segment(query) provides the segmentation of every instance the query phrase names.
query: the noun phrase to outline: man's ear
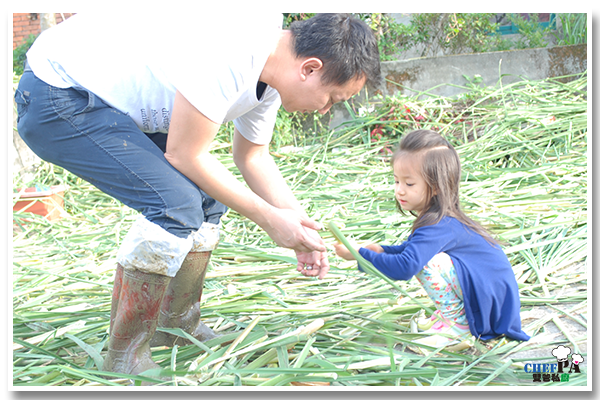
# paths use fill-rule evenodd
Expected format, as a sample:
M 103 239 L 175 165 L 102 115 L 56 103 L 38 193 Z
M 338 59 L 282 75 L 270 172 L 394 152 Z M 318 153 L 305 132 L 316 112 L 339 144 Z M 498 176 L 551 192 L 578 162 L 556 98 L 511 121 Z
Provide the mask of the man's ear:
M 300 65 L 300 75 L 302 80 L 304 81 L 310 76 L 316 72 L 321 70 L 323 67 L 323 63 L 320 59 L 315 57 L 311 57 L 304 60 Z

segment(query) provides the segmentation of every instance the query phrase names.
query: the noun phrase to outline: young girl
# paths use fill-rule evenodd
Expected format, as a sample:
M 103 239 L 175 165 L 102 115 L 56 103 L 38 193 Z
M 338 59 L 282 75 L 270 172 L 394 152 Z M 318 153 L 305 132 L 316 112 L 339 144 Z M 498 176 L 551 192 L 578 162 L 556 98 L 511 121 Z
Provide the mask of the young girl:
M 356 250 L 386 276 L 398 280 L 408 280 L 415 276 L 434 303 L 437 310 L 431 318 L 436 323 L 425 332 L 431 334 L 417 342 L 436 347 L 455 343 L 459 337 L 464 338 L 469 331 L 476 338 L 487 340 L 503 335 L 519 340 L 528 340 L 529 336 L 521 330 L 519 291 L 516 280 L 509 261 L 499 245 L 485 229 L 464 214 L 459 203 L 459 189 L 461 170 L 459 156 L 451 144 L 436 132 L 428 130 L 417 130 L 405 135 L 391 161 L 394 173 L 396 203 L 402 213 L 408 211 L 416 217 L 411 234 L 405 242 L 396 246 L 384 246 L 374 243 Z M 349 260 L 354 258 L 344 246 L 338 244 L 335 252 L 341 257 Z

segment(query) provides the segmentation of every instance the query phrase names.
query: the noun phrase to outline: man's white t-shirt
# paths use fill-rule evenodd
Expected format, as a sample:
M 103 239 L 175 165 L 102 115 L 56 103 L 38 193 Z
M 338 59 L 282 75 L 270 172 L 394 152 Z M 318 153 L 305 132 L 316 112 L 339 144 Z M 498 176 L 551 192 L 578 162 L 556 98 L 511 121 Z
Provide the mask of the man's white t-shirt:
M 274 49 L 282 28 L 282 14 L 221 13 L 215 11 L 182 13 L 162 11 L 160 12 L 141 12 L 133 14 L 104 13 L 78 14 L 41 34 L 27 54 L 28 63 L 36 76 L 50 85 L 62 88 L 82 86 L 113 107 L 129 115 L 142 131 L 168 133 L 175 92 L 179 92 L 206 117 L 219 124 L 232 121 L 245 138 L 256 144 L 266 144 L 270 141 L 278 109 L 282 103 L 276 90 L 268 86 L 261 98 L 257 100 L 257 84 L 268 57 Z

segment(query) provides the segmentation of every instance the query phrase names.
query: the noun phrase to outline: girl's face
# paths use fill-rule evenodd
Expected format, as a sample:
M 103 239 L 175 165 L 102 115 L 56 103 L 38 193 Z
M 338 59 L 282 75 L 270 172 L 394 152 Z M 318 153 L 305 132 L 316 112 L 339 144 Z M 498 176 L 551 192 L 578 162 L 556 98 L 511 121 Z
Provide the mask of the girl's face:
M 420 160 L 416 157 L 408 155 L 401 155 L 395 162 L 393 167 L 395 184 L 395 197 L 403 210 L 420 213 L 427 204 L 427 191 L 428 187 L 420 172 Z

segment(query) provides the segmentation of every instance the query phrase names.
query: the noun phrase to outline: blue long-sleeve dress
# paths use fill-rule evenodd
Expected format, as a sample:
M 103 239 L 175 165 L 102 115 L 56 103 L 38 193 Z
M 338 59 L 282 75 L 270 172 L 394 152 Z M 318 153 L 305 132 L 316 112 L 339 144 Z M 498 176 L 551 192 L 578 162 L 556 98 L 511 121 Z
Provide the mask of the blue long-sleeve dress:
M 444 217 L 438 224 L 417 228 L 403 244 L 395 246 L 383 246 L 384 253 L 378 253 L 362 247 L 358 252 L 376 268 L 391 279 L 400 280 L 409 280 L 423 268 L 436 254 L 443 252 L 449 255 L 453 262 L 462 290 L 465 307 L 465 312 L 471 332 L 477 338 L 488 340 L 503 335 L 516 340 L 529 340 L 529 336 L 521 329 L 519 290 L 512 268 L 502 249 L 489 243 L 481 236 L 452 217 Z

